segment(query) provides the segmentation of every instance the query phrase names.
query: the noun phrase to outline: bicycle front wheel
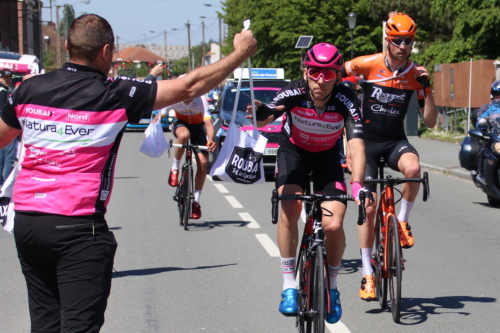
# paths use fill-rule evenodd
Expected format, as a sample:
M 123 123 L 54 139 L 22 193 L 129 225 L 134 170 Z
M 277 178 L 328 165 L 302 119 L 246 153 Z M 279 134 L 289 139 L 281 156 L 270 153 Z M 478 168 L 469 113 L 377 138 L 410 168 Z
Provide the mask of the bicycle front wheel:
M 401 303 L 401 293 L 402 271 L 402 256 L 399 237 L 397 220 L 395 216 L 391 215 L 389 218 L 388 228 L 389 226 L 389 239 L 387 240 L 388 250 L 388 265 L 390 269 L 389 274 L 390 305 L 394 322 L 398 323 L 400 319 Z
M 312 297 L 313 301 L 311 310 L 313 315 L 313 333 L 324 333 L 325 329 L 325 312 L 326 308 L 325 299 L 326 292 L 325 287 L 325 267 L 323 254 L 323 250 L 321 246 L 317 246 L 315 251 L 314 270 L 313 286 L 311 290 L 312 292 Z
M 296 326 L 299 332 L 300 333 L 310 333 L 312 325 L 310 317 L 306 315 L 308 310 L 307 301 L 307 278 L 308 274 L 306 264 L 306 249 L 301 248 L 297 257 L 296 272 L 296 279 L 298 286 L 298 312 L 296 318 Z M 307 325 L 307 331 L 305 330 Z
M 192 170 L 190 166 L 189 165 L 186 169 L 184 188 L 184 205 L 183 224 L 184 230 L 188 230 L 188 223 L 190 216 L 191 208 L 192 190 L 191 192 L 192 186 Z
M 177 199 L 179 215 L 179 222 L 181 226 L 184 224 L 184 211 L 186 206 L 185 203 L 185 196 L 186 198 L 185 190 L 186 174 L 184 169 L 183 167 L 182 171 L 177 190 Z
M 383 277 L 383 263 L 384 245 L 382 241 L 384 235 L 382 231 L 383 218 L 382 218 L 381 214 L 377 214 L 377 218 L 375 228 L 375 246 L 373 251 L 374 267 L 374 278 L 375 282 L 376 296 L 382 309 L 386 308 L 387 300 L 387 291 L 388 279 Z

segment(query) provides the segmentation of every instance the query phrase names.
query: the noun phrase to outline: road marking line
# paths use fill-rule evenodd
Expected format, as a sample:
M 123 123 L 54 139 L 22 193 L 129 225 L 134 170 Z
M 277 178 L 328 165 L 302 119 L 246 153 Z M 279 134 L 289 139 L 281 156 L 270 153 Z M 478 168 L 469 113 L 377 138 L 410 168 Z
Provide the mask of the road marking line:
M 255 235 L 257 239 L 268 253 L 271 257 L 280 257 L 279 249 L 269 237 L 267 234 L 257 234 Z
M 249 222 L 247 226 L 249 228 L 260 228 L 260 225 L 253 219 L 249 213 L 245 212 L 241 212 L 237 214 L 239 214 L 243 221 L 248 222 Z
M 218 189 L 220 193 L 229 193 L 229 192 L 225 187 L 224 185 L 220 184 L 214 184 L 214 186 Z
M 330 332 L 341 333 L 351 333 L 351 332 L 343 322 L 339 321 L 338 323 L 332 324 L 326 323 L 326 327 L 328 328 Z
M 233 208 L 243 208 L 243 207 L 237 200 L 234 196 L 225 196 L 226 199 Z

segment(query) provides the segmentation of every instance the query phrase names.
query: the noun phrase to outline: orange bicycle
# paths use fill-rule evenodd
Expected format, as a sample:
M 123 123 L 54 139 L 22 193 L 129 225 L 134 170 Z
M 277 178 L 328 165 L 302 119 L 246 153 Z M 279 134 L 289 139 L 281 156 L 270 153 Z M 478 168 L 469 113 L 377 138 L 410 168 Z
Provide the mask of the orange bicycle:
M 393 178 L 389 175 L 384 178 L 384 167 L 385 163 L 382 159 L 379 165 L 379 171 L 380 179 L 365 179 L 364 184 L 373 183 L 380 184 L 380 190 L 379 201 L 376 212 L 374 248 L 372 258 L 372 264 L 374 267 L 374 273 L 376 296 L 382 309 L 386 308 L 387 302 L 387 290 L 389 290 L 390 298 L 390 305 L 394 322 L 398 323 L 400 319 L 401 305 L 402 272 L 404 269 L 404 262 L 402 250 L 400 244 L 399 235 L 401 231 L 395 211 L 395 206 L 401 199 L 395 202 L 394 195 L 395 190 L 401 194 L 401 193 L 395 186 L 403 183 L 414 182 L 423 184 L 423 202 L 427 201 L 429 194 L 429 188 L 428 173 L 424 172 L 423 178 Z

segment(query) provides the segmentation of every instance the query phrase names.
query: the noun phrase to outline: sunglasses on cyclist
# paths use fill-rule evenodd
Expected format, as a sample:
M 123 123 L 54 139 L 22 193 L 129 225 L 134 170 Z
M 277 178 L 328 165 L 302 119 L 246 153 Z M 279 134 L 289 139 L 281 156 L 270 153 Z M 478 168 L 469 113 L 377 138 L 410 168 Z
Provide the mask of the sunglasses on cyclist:
M 391 38 L 393 39 L 389 39 L 390 43 L 397 47 L 400 47 L 404 42 L 405 48 L 414 44 L 414 39 L 412 38 Z
M 330 80 L 335 80 L 337 76 L 337 72 L 334 70 L 332 70 L 324 68 L 314 67 L 309 67 L 307 71 L 307 75 L 314 80 L 317 81 L 322 77 L 325 82 L 332 81 Z

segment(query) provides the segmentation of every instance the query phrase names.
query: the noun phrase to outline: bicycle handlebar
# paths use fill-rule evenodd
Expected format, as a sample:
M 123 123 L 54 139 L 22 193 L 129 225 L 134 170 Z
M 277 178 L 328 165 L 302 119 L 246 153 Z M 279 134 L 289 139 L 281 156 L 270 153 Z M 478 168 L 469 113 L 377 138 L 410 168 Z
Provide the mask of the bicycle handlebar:
M 293 194 L 286 194 L 278 195 L 277 190 L 274 188 L 271 200 L 272 202 L 272 223 L 275 224 L 278 222 L 278 200 L 297 200 L 306 201 L 311 203 L 337 200 L 348 201 L 355 201 L 355 199 L 350 195 L 345 194 L 332 196 L 320 194 L 301 195 Z M 365 192 L 360 192 L 359 197 L 360 201 L 357 225 L 362 225 L 366 221 L 365 196 Z
M 429 186 L 428 173 L 424 172 L 423 178 L 393 178 L 390 176 L 388 176 L 384 179 L 365 179 L 364 182 L 366 184 L 368 183 L 385 184 L 392 187 L 392 186 L 410 182 L 417 183 L 423 183 L 423 202 L 427 201 L 428 197 L 430 197 L 430 190 Z
M 206 150 L 209 148 L 206 146 L 201 145 L 183 144 L 175 144 L 175 143 L 170 146 L 182 148 L 184 148 L 198 149 L 202 150 Z

